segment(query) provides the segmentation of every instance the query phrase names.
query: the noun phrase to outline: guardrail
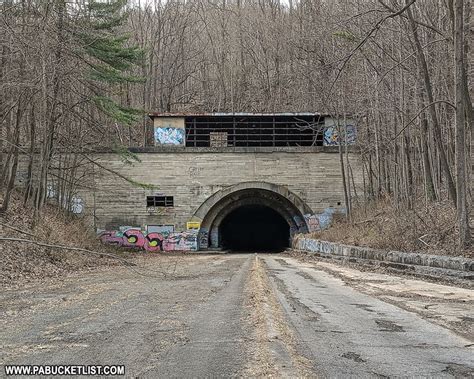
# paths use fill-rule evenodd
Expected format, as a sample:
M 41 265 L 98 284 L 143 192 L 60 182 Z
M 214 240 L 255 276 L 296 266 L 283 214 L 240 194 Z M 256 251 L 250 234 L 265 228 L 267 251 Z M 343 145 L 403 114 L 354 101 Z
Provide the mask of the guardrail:
M 381 266 L 402 270 L 406 270 L 421 273 L 454 276 L 470 280 L 474 279 L 474 260 L 462 257 L 456 257 L 417 253 L 411 253 L 395 251 L 387 251 L 364 247 L 347 245 L 304 237 L 300 235 L 294 238 L 292 248 L 322 257 L 331 258 L 353 262 L 367 263 L 365 262 L 377 263 Z

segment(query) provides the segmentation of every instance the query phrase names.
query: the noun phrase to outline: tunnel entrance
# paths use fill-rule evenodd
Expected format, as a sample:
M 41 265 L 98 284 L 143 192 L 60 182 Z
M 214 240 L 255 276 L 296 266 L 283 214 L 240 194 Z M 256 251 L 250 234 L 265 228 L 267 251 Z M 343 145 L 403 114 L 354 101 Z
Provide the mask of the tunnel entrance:
M 222 248 L 236 252 L 240 251 L 245 252 L 253 251 L 268 252 L 275 252 L 282 251 L 289 247 L 290 231 L 290 227 L 284 218 L 276 211 L 268 206 L 258 205 L 243 205 L 230 213 L 223 219 L 220 228 L 221 244 Z
M 285 186 L 272 183 L 257 181 L 243 182 L 223 188 L 208 197 L 193 214 L 192 220 L 201 222 L 198 237 L 198 250 L 224 249 L 235 251 L 274 251 L 283 250 L 291 244 L 290 239 L 298 233 L 308 233 L 307 215 L 315 214 L 312 210 L 299 196 L 292 192 Z

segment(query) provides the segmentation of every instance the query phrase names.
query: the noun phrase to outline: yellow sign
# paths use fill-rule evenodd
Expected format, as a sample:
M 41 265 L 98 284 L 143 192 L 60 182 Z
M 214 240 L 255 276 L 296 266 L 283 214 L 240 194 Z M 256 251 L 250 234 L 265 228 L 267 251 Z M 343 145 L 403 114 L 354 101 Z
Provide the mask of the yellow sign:
M 201 225 L 201 223 L 199 222 L 187 222 L 187 230 L 199 230 Z

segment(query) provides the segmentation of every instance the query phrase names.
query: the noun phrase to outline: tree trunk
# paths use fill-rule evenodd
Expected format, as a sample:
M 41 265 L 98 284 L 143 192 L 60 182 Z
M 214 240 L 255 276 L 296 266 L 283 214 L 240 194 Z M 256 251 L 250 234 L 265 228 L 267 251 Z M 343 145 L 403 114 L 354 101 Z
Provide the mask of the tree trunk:
M 427 64 L 423 49 L 418 36 L 417 26 L 414 20 L 411 8 L 407 8 L 407 13 L 409 20 L 415 45 L 417 58 L 421 75 L 423 79 L 429 107 L 428 108 L 433 126 L 434 139 L 438 149 L 441 167 L 446 178 L 449 194 L 455 206 L 457 205 L 456 196 L 456 189 L 449 165 L 447 159 L 446 153 L 443 145 L 441 129 L 439 122 L 437 111 L 434 104 L 434 100 L 433 89 Z M 406 0 L 406 4 L 410 3 Z
M 455 135 L 456 149 L 456 173 L 457 207 L 457 220 L 459 232 L 458 238 L 458 244 L 461 249 L 468 247 L 471 241 L 468 213 L 466 182 L 466 158 L 465 154 L 466 146 L 466 138 L 465 87 L 464 83 L 467 79 L 464 49 L 464 0 L 456 0 L 455 11 L 455 77 L 456 99 L 456 131 Z

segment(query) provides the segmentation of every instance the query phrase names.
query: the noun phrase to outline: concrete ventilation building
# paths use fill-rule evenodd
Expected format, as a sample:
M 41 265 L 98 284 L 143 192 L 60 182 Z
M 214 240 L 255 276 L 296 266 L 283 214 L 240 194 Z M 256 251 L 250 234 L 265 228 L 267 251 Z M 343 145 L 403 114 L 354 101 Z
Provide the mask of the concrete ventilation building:
M 207 113 L 203 114 L 153 113 L 153 146 L 131 149 L 141 160 L 132 166 L 123 163 L 115 153 L 101 153 L 96 156 L 100 164 L 137 182 L 155 186 L 145 189 L 127 182 L 106 170 L 91 175 L 94 190 L 79 193 L 82 214 L 92 217 L 103 241 L 129 247 L 142 248 L 149 251 L 225 249 L 240 250 L 271 250 L 286 248 L 295 234 L 314 231 L 327 225 L 333 213 L 345 209 L 338 150 L 337 126 L 334 119 L 327 115 L 312 113 L 281 113 L 267 114 L 245 113 Z M 340 126 L 349 144 L 353 144 L 356 137 L 355 127 L 350 120 Z M 362 180 L 355 156 L 350 153 L 354 179 L 352 185 L 358 186 Z

